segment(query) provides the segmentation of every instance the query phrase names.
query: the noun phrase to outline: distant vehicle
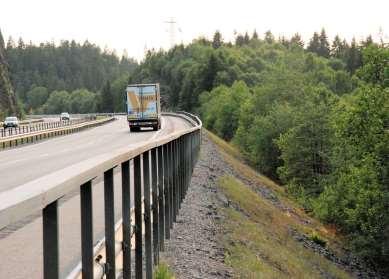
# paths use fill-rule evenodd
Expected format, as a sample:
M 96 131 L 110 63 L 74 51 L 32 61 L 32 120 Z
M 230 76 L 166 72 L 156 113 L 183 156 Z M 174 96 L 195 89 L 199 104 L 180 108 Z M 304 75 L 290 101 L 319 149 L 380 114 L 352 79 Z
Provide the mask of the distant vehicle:
M 13 127 L 17 127 L 19 126 L 19 122 L 17 117 L 6 117 L 3 123 L 3 127 L 4 129 Z
M 130 129 L 130 131 L 139 131 L 141 127 L 151 127 L 155 130 L 161 129 L 161 118 L 160 99 L 160 95 L 159 84 L 157 83 L 155 84 L 140 84 L 128 85 L 126 89 L 127 117 Z
M 69 113 L 65 112 L 63 112 L 62 114 L 61 112 L 60 119 L 62 121 L 68 121 L 70 120 L 70 116 Z

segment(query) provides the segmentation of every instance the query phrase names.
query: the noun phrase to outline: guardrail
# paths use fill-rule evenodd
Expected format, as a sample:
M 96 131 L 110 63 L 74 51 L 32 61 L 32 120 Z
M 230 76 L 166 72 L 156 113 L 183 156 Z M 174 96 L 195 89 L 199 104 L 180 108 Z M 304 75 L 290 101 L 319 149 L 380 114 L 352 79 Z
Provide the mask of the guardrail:
M 57 127 L 55 125 L 51 128 L 42 130 L 34 131 L 33 130 L 28 133 L 22 133 L 14 136 L 10 136 L 2 138 L 0 136 L 0 150 L 8 148 L 15 147 L 22 144 L 31 143 L 35 142 L 39 140 L 46 139 L 52 137 L 68 134 L 76 132 L 92 127 L 98 126 L 116 119 L 112 117 L 108 117 L 100 120 L 91 121 L 93 120 L 85 121 L 75 122 L 71 124 Z
M 59 278 L 59 242 L 58 201 L 67 194 L 79 188 L 81 204 L 81 273 L 83 279 L 92 279 L 97 275 L 94 270 L 95 260 L 102 268 L 101 275 L 108 279 L 116 278 L 116 257 L 118 249 L 122 254 L 123 269 L 122 274 L 124 279 L 131 279 L 131 256 L 132 250 L 131 241 L 133 234 L 135 238 L 135 278 L 140 279 L 146 274 L 146 278 L 152 278 L 153 266 L 159 262 L 159 251 L 163 250 L 165 238 L 170 239 L 170 232 L 188 188 L 194 166 L 197 160 L 200 147 L 202 122 L 197 117 L 180 114 L 173 114 L 192 123 L 193 127 L 122 149 L 112 151 L 79 163 L 16 188 L 0 193 L 0 229 L 5 227 L 37 211 L 42 211 L 43 225 L 43 270 L 45 279 Z M 96 260 L 93 242 L 92 180 L 100 174 L 104 174 L 105 250 L 106 257 L 103 261 L 99 255 Z M 122 239 L 119 246 L 115 238 L 114 207 L 114 169 L 117 165 L 121 167 L 122 205 L 122 221 L 121 225 Z M 133 171 L 134 187 L 130 189 L 130 171 Z M 130 198 L 134 194 L 134 209 L 130 205 Z M 135 214 L 134 227 L 132 224 L 131 211 Z
M 74 125 L 82 123 L 89 121 L 95 120 L 97 118 L 94 116 L 88 116 L 79 119 L 75 119 L 66 121 L 44 122 L 40 121 L 37 123 L 33 120 L 34 125 L 30 125 L 23 123 L 21 123 L 21 125 L 17 127 L 7 128 L 0 128 L 0 137 L 5 137 L 17 135 L 30 133 L 39 131 L 68 126 Z

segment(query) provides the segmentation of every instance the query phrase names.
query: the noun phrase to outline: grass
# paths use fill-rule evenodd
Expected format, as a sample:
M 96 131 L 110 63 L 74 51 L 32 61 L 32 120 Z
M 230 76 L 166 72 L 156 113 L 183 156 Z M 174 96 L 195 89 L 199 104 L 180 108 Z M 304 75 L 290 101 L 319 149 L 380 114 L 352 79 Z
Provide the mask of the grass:
M 226 250 L 226 263 L 232 267 L 237 278 L 323 278 L 325 274 L 333 278 L 351 278 L 351 275 L 327 259 L 310 249 L 306 248 L 292 236 L 291 230 L 307 236 L 312 241 L 324 247 L 330 247 L 331 251 L 340 253 L 343 243 L 333 228 L 326 227 L 315 219 L 309 216 L 293 201 L 289 200 L 283 188 L 273 181 L 257 172 L 245 163 L 244 158 L 238 149 L 209 132 L 205 131 L 206 135 L 218 146 L 223 157 L 245 181 L 250 181 L 250 185 L 245 184 L 235 177 L 227 176 L 219 178 L 218 183 L 219 187 L 231 202 L 233 206 L 222 210 L 225 217 L 224 228 L 225 232 L 221 241 Z M 271 189 L 281 203 L 291 209 L 289 211 L 281 209 L 255 192 L 255 187 L 266 187 Z M 305 219 L 309 222 L 301 222 Z
M 155 279 L 173 279 L 175 278 L 173 274 L 170 270 L 166 263 L 160 263 L 156 268 L 154 272 L 153 277 Z
M 333 278 L 352 278 L 349 274 L 325 258 L 311 250 L 306 248 L 300 243 L 294 239 L 290 232 L 291 228 L 299 230 L 299 226 L 293 218 L 289 217 L 266 200 L 261 198 L 247 186 L 230 176 L 226 176 L 219 179 L 219 185 L 225 194 L 235 207 L 224 209 L 225 221 L 225 232 L 222 242 L 227 251 L 226 262 L 234 269 L 237 278 L 322 278 L 322 272 L 326 273 Z

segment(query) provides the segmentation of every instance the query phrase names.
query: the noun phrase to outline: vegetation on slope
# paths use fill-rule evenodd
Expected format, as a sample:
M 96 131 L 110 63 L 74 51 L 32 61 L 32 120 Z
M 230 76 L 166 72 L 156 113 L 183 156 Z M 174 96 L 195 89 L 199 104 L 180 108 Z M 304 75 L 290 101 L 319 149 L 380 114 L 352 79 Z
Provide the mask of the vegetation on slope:
M 130 80 L 136 82 L 160 81 L 164 100 L 174 108 L 194 111 L 200 113 L 206 127 L 237 146 L 247 160 L 260 172 L 283 184 L 286 194 L 294 197 L 304 208 L 324 221 L 338 226 L 345 234 L 355 252 L 379 266 L 388 266 L 389 228 L 388 148 L 389 144 L 388 124 L 389 102 L 389 49 L 383 42 L 375 43 L 369 37 L 360 43 L 353 40 L 350 44 L 338 37 L 330 44 L 324 30 L 313 35 L 306 49 L 298 33 L 290 39 L 283 38 L 277 39 L 268 31 L 262 40 L 256 33 L 252 35 L 238 35 L 234 44 L 223 42 L 221 34 L 216 32 L 212 42 L 201 38 L 186 46 L 177 46 L 169 51 L 149 52 L 145 60 L 133 73 Z
M 173 279 L 175 278 L 173 274 L 167 264 L 163 263 L 160 263 L 156 268 L 154 271 L 153 276 L 154 279 Z
M 288 198 L 283 188 L 268 178 L 256 172 L 243 161 L 237 149 L 208 131 L 207 136 L 220 147 L 221 154 L 226 162 L 233 168 L 232 174 L 219 178 L 218 185 L 229 201 L 229 206 L 222 209 L 224 230 L 222 236 L 221 242 L 226 250 L 226 263 L 233 267 L 235 274 L 237 278 L 353 278 L 352 268 L 357 264 L 352 262 L 345 248 L 344 238 L 336 232 L 333 227 L 325 226 L 302 211 L 296 203 Z M 365 272 L 361 266 L 357 273 Z
M 0 120 L 2 120 L 5 116 L 10 114 L 14 115 L 17 114 L 18 110 L 16 99 L 11 82 L 10 81 L 7 62 L 5 58 L 4 47 L 4 42 L 2 34 L 0 29 Z

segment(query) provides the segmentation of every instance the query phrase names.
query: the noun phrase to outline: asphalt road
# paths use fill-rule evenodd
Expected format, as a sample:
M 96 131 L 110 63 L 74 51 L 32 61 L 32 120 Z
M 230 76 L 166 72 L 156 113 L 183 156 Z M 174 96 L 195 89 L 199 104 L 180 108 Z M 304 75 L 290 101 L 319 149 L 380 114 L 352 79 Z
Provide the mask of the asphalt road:
M 118 120 L 105 125 L 80 132 L 0 152 L 0 192 L 13 188 L 78 162 L 107 152 L 111 149 L 120 148 L 189 127 L 189 123 L 182 119 L 171 117 L 163 117 L 162 124 L 162 129 L 157 132 L 151 131 L 144 131 L 136 133 L 130 133 L 125 118 L 121 116 Z M 31 216 L 29 220 L 15 225 L 0 232 L 0 278 L 42 278 L 42 218 L 37 214 Z M 71 271 L 80 258 L 80 203 L 79 196 L 75 193 L 66 197 L 59 207 L 60 225 L 60 270 L 62 278 Z M 93 181 L 93 196 L 94 242 L 102 238 L 104 229 L 104 211 L 103 188 L 100 176 Z M 115 208 L 116 222 L 121 217 L 121 205 L 120 168 L 115 173 Z

